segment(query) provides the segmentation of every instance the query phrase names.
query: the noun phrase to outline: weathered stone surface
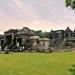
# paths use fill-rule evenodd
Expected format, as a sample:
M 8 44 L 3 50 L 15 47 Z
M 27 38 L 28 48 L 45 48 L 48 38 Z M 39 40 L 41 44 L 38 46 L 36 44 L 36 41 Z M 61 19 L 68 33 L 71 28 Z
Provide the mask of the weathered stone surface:
M 55 50 L 60 49 L 73 48 L 75 47 L 75 31 L 72 31 L 68 26 L 66 30 L 57 30 L 55 31 L 51 30 L 50 34 L 49 32 L 50 44 L 50 48 L 54 48 Z

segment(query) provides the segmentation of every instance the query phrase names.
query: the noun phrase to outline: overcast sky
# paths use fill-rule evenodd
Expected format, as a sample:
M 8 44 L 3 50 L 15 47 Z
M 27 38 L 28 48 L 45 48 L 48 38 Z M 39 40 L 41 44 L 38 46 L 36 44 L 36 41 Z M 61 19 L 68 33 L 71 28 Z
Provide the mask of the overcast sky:
M 65 1 L 63 0 L 0 0 L 0 33 L 2 33 L 7 30 L 11 28 L 15 28 L 16 30 L 16 28 L 21 29 L 23 27 L 28 27 L 32 29 L 37 30 L 50 31 L 52 29 L 56 30 L 59 29 L 66 29 L 67 25 L 68 26 L 72 29 L 74 29 L 75 27 L 75 15 L 74 11 L 70 8 L 66 8 L 65 5 Z

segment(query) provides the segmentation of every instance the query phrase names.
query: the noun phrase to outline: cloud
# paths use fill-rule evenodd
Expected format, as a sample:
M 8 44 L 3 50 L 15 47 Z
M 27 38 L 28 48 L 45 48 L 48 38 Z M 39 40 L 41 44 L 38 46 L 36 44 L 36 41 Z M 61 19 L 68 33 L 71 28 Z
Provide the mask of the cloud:
M 24 3 L 20 0 L 11 0 L 8 4 L 11 9 L 12 7 L 12 9 L 14 12 L 16 16 L 17 17 L 19 17 L 16 19 L 20 18 L 18 19 L 23 19 L 24 21 L 25 18 L 28 19 L 26 18 L 33 19 L 41 18 L 37 15 L 36 15 L 35 11 L 33 9 L 28 3 Z
M 37 20 L 33 21 L 27 21 L 13 20 L 7 20 L 3 21 L 5 20 L 0 20 L 0 33 L 2 33 L 5 31 L 9 30 L 7 29 L 13 29 L 11 28 L 16 29 L 20 29 L 24 27 L 28 27 L 33 30 L 37 30 L 48 31 L 48 32 L 52 30 L 50 29 L 56 30 L 60 30 L 61 29 L 65 30 L 68 26 L 73 30 L 75 27 L 75 25 L 72 23 L 68 23 L 70 24 L 66 23 L 58 24 L 52 22 L 44 21 L 35 21 Z M 3 32 L 2 32 L 2 31 L 3 31 Z
M 0 0 L 0 31 L 1 33 L 9 29 L 10 28 L 21 28 L 25 26 L 30 28 L 33 29 L 37 30 L 50 31 L 52 29 L 54 30 L 59 29 L 63 29 L 67 27 L 68 26 L 70 26 L 72 30 L 73 29 L 75 28 L 75 13 L 70 9 L 65 7 L 64 0 Z

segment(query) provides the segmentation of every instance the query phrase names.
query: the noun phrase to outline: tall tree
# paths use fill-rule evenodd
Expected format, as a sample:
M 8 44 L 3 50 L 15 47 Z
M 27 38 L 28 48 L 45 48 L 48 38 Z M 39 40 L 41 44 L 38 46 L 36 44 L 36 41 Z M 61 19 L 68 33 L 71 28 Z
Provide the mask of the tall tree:
M 65 0 L 66 6 L 66 7 L 70 6 L 74 11 L 75 7 L 75 0 Z

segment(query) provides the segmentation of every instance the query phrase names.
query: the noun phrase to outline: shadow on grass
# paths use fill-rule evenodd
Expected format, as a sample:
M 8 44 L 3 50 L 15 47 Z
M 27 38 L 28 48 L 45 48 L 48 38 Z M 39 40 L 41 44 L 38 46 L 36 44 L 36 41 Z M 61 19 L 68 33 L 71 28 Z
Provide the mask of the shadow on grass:
M 73 74 L 71 75 L 75 75 L 75 65 L 72 65 L 72 66 L 73 67 L 68 70 Z

